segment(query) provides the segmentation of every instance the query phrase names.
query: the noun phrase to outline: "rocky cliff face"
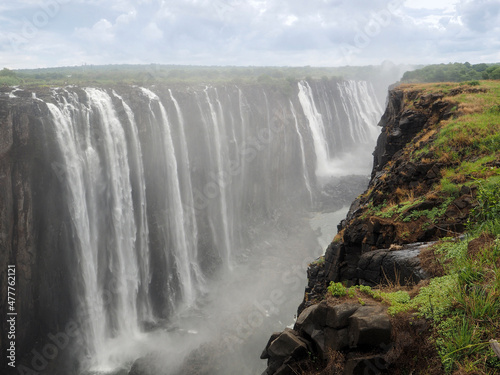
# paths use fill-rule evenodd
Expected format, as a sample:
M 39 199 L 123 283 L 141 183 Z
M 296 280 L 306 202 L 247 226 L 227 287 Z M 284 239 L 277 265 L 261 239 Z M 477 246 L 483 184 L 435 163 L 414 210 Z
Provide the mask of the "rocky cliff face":
M 65 240 L 61 228 L 50 228 L 34 213 L 43 211 L 50 215 L 57 215 L 59 209 L 50 202 L 60 196 L 62 190 L 57 188 L 57 178 L 51 177 L 50 166 L 43 162 L 53 150 L 47 146 L 49 142 L 44 131 L 44 125 L 40 118 L 47 114 L 41 107 L 32 104 L 31 98 L 20 97 L 13 99 L 0 98 L 0 128 L 2 145 L 0 150 L 1 208 L 0 262 L 2 266 L 0 273 L 1 298 L 2 306 L 7 306 L 7 264 L 16 266 L 15 300 L 16 323 L 16 354 L 22 353 L 32 348 L 33 342 L 24 338 L 38 336 L 57 321 L 63 321 L 68 318 L 67 295 L 55 292 L 54 286 L 67 284 L 70 274 L 61 262 L 61 255 L 39 250 L 51 248 L 43 245 L 49 243 L 54 246 L 59 243 L 62 248 Z M 7 324 L 3 319 L 1 328 L 7 333 Z M 6 349 L 6 341 L 2 335 L 2 349 Z
M 457 197 L 449 197 L 435 189 L 442 177 L 442 171 L 454 164 L 449 160 L 435 160 L 424 155 L 416 160 L 409 156 L 412 150 L 425 148 L 435 134 L 433 127 L 452 116 L 453 101 L 438 94 L 423 94 L 418 90 L 395 89 L 390 91 L 388 104 L 379 124 L 382 128 L 374 154 L 374 165 L 368 189 L 353 202 L 345 220 L 339 226 L 339 234 L 326 251 L 324 266 L 314 266 L 309 270 L 311 283 L 305 294 L 314 299 L 314 290 L 322 292 L 330 281 L 346 281 L 351 284 L 377 285 L 387 277 L 392 282 L 397 275 L 402 283 L 416 283 L 425 277 L 425 272 L 419 266 L 418 256 L 424 244 L 447 235 L 462 233 L 472 204 L 470 187 L 462 186 Z
M 387 373 L 402 353 L 394 349 L 399 339 L 388 323 L 381 323 L 389 317 L 382 311 L 371 311 L 370 316 L 381 318 L 359 323 L 349 302 L 325 300 L 329 282 L 343 282 L 346 286 L 357 285 L 373 286 L 393 283 L 403 285 L 414 285 L 430 277 L 432 272 L 423 265 L 422 254 L 438 239 L 444 236 L 456 236 L 463 232 L 469 213 L 473 206 L 472 189 L 454 180 L 456 192 L 450 194 L 441 188 L 444 171 L 457 163 L 445 156 L 437 158 L 425 147 L 436 139 L 436 126 L 456 115 L 453 97 L 472 88 L 460 88 L 447 94 L 427 93 L 420 89 L 400 87 L 390 91 L 386 110 L 379 124 L 382 128 L 374 154 L 373 169 L 368 189 L 353 202 L 345 220 L 338 227 L 339 233 L 326 250 L 324 257 L 311 264 L 308 270 L 308 283 L 303 301 L 298 310 L 298 318 L 294 330 L 273 334 L 261 358 L 268 358 L 268 375 L 293 373 L 312 361 L 299 353 L 302 345 L 319 358 L 320 367 L 338 365 L 335 374 Z M 363 346 L 353 340 L 363 334 L 359 327 L 366 329 L 374 340 Z M 327 317 L 336 315 L 336 308 L 350 313 L 332 320 Z M 375 339 L 376 332 L 387 335 L 384 340 Z M 331 354 L 337 351 L 342 356 L 334 359 Z M 343 318 L 343 331 L 337 329 Z M 417 331 L 426 328 L 422 321 Z

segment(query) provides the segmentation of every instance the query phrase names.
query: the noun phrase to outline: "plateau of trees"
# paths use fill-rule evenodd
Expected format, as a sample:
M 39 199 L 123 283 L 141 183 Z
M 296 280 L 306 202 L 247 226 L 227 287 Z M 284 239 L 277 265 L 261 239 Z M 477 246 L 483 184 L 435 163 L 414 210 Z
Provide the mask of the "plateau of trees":
M 138 84 L 145 85 L 159 83 L 166 83 L 173 84 L 180 83 L 193 85 L 198 84 L 208 84 L 231 83 L 239 84 L 252 83 L 280 85 L 295 84 L 298 80 L 310 78 L 317 79 L 357 79 L 374 81 L 374 80 L 387 78 L 388 73 L 397 79 L 394 69 L 404 71 L 408 67 L 392 66 L 392 70 L 385 65 L 330 67 L 313 67 L 309 66 L 297 67 L 284 66 L 280 67 L 230 66 L 202 66 L 154 64 L 144 65 L 124 65 L 86 65 L 66 67 L 11 70 L 4 68 L 0 73 L 0 85 L 27 85 L 46 86 L 81 85 L 93 85 Z
M 500 79 L 500 63 L 490 64 L 483 63 L 475 64 L 471 64 L 468 62 L 463 63 L 454 63 L 429 65 L 419 69 L 405 72 L 401 80 L 402 82 L 409 83 L 415 83 L 420 82 L 424 83 L 437 82 L 459 82 L 475 80 L 490 79 Z

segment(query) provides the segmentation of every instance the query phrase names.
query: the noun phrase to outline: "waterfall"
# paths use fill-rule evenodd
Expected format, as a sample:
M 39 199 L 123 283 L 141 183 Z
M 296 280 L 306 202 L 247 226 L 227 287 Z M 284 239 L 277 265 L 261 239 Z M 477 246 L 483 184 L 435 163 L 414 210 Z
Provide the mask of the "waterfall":
M 229 267 L 231 266 L 231 237 L 229 221 L 228 204 L 227 199 L 226 182 L 222 180 L 225 172 L 223 161 L 227 153 L 223 149 L 221 141 L 222 136 L 227 137 L 224 133 L 224 122 L 222 114 L 222 109 L 217 94 L 217 90 L 214 89 L 218 112 L 214 107 L 208 91 L 208 86 L 204 91 L 207 105 L 208 104 L 210 116 L 211 124 L 206 123 L 213 132 L 212 136 L 215 148 L 216 170 L 215 172 L 217 181 L 219 182 L 218 187 L 219 188 L 220 216 L 222 223 L 222 239 L 217 241 L 222 249 L 221 256 L 225 265 Z
M 170 223 L 169 230 L 171 235 L 174 240 L 174 245 L 172 249 L 165 248 L 164 251 L 170 251 L 174 258 L 175 262 L 175 269 L 177 273 L 182 296 L 182 302 L 188 306 L 194 303 L 196 296 L 195 282 L 193 275 L 190 256 L 193 252 L 188 247 L 188 234 L 185 227 L 186 223 L 184 210 L 181 195 L 180 182 L 178 172 L 178 164 L 173 143 L 170 125 L 166 110 L 158 96 L 151 91 L 145 88 L 140 88 L 150 101 L 150 108 L 153 102 L 159 106 L 161 115 L 157 124 L 160 128 L 162 136 L 162 144 L 165 155 L 165 163 L 167 167 L 167 177 L 165 183 L 169 187 L 168 201 L 170 209 L 166 215 L 165 220 Z M 170 303 L 175 304 L 175 301 L 172 295 Z M 182 164 L 188 161 L 181 161 Z
M 131 174 L 128 162 L 128 146 L 123 127 L 118 119 L 110 96 L 102 90 L 89 88 L 85 90 L 88 97 L 88 105 L 81 105 L 75 95 L 67 93 L 72 103 L 64 97 L 59 97 L 61 107 L 47 103 L 56 128 L 56 134 L 63 158 L 63 168 L 66 174 L 64 180 L 68 196 L 67 202 L 75 234 L 75 247 L 78 251 L 79 276 L 81 287 L 78 291 L 80 298 L 80 322 L 89 354 L 97 356 L 95 363 L 101 366 L 103 359 L 98 356 L 105 351 L 106 339 L 118 335 L 133 337 L 139 333 L 137 298 L 141 281 L 147 280 L 147 240 L 143 237 L 147 228 L 141 227 L 140 254 L 136 252 L 137 229 L 132 198 Z M 140 278 L 138 254 L 144 257 L 143 274 Z M 99 205 L 104 195 L 107 195 L 105 211 Z M 83 114 L 81 123 L 76 120 L 79 114 Z M 99 153 L 98 146 L 102 146 L 103 153 Z M 102 144 L 97 144 L 98 138 Z
M 375 95 L 372 88 L 368 86 L 366 82 L 359 82 L 352 80 L 337 83 L 338 86 L 342 105 L 345 112 L 348 116 L 347 126 L 349 127 L 351 139 L 353 143 L 358 143 L 365 144 L 375 139 L 378 135 L 377 122 L 383 110 L 375 99 Z
M 312 210 L 322 188 L 319 178 L 346 171 L 345 164 L 350 152 L 365 163 L 371 161 L 371 157 L 358 152 L 359 148 L 370 149 L 377 133 L 376 121 L 381 112 L 368 83 L 352 81 L 301 82 L 288 90 L 272 89 L 257 85 L 190 87 L 154 87 L 77 88 L 53 89 L 51 100 L 37 99 L 37 106 L 46 107 L 45 127 L 54 133 L 55 153 L 51 153 L 49 162 L 58 177 L 56 191 L 61 190 L 60 216 L 50 217 L 42 212 L 39 219 L 55 225 L 68 218 L 71 225 L 67 240 L 72 248 L 51 250 L 66 254 L 72 268 L 73 278 L 70 284 L 56 286 L 71 296 L 74 307 L 72 313 L 79 325 L 84 349 L 78 360 L 82 369 L 104 372 L 135 360 L 133 346 L 143 348 L 149 331 L 167 325 L 183 316 L 200 314 L 215 282 L 229 276 L 237 278 L 241 260 L 250 259 L 255 242 L 260 241 L 271 248 L 265 237 L 276 230 L 286 233 L 278 219 L 286 221 L 288 215 Z M 356 173 L 356 168 L 349 166 L 347 173 Z
M 332 97 L 322 83 L 316 84 L 322 88 L 314 90 L 306 80 L 298 82 L 300 103 L 306 117 L 313 140 L 316 157 L 316 175 L 320 177 L 339 176 L 347 173 L 356 174 L 368 173 L 371 166 L 367 161 L 367 153 L 371 151 L 379 132 L 377 122 L 382 112 L 374 93 L 373 88 L 363 81 L 348 80 L 336 82 L 336 95 Z M 351 164 L 352 170 L 345 170 L 345 164 Z
M 311 133 L 313 138 L 316 155 L 316 175 L 321 176 L 328 175 L 330 172 L 329 163 L 330 165 L 330 152 L 326 136 L 325 126 L 323 122 L 323 118 L 317 109 L 314 100 L 311 87 L 307 81 L 299 82 L 299 99 L 303 110 L 308 120 Z
M 301 158 L 304 180 L 307 190 L 309 194 L 311 204 L 312 206 L 314 201 L 313 199 L 313 195 L 310 182 L 309 181 L 309 177 L 307 169 L 306 158 L 304 147 L 304 141 L 302 136 L 300 132 L 297 118 L 295 109 L 292 102 L 290 100 L 290 109 L 294 119 L 294 123 L 297 134 L 299 139 L 301 154 Z
M 197 261 L 198 257 L 197 241 L 198 243 L 198 230 L 196 221 L 196 217 L 191 176 L 187 142 L 184 127 L 184 119 L 181 109 L 170 88 L 169 91 L 170 97 L 175 107 L 178 119 L 180 138 L 181 142 L 180 146 L 181 160 L 184 160 L 181 164 L 183 178 L 185 187 L 184 192 L 185 197 L 184 204 L 185 211 L 184 215 L 185 221 L 185 227 L 188 234 L 187 239 L 187 248 L 190 268 L 191 268 L 193 276 L 197 283 L 198 288 L 203 292 L 206 281 Z
M 151 281 L 149 251 L 149 231 L 147 219 L 146 186 L 141 145 L 139 141 L 139 135 L 133 112 L 129 105 L 113 89 L 113 95 L 120 100 L 127 117 L 132 135 L 130 138 L 130 149 L 129 153 L 135 166 L 135 176 L 130 176 L 135 178 L 137 182 L 137 186 L 138 200 L 134 207 L 136 214 L 137 231 L 138 233 L 136 241 L 137 255 L 137 259 L 139 264 L 140 280 L 139 286 L 140 290 L 138 294 L 138 310 L 139 316 L 142 321 L 154 321 L 148 287 Z
M 99 168 L 99 162 L 96 158 L 95 150 L 90 146 L 86 149 L 82 149 L 76 133 L 75 125 L 72 121 L 72 107 L 63 97 L 62 109 L 51 103 L 47 103 L 56 131 L 57 140 L 61 148 L 62 158 L 59 175 L 63 178 L 67 197 L 68 207 L 76 240 L 74 246 L 80 260 L 80 269 L 74 271 L 78 276 L 81 287 L 77 292 L 80 305 L 82 307 L 78 313 L 83 328 L 85 345 L 93 356 L 99 349 L 103 348 L 106 329 L 106 323 L 104 305 L 101 296 L 102 291 L 98 281 L 98 254 L 96 222 L 91 222 L 89 218 L 97 216 L 88 211 L 96 208 L 92 201 L 88 208 L 87 195 L 90 199 L 94 196 L 92 189 L 96 185 L 91 183 L 96 181 L 95 176 Z M 86 172 L 92 176 L 86 178 Z M 82 170 L 86 166 L 88 171 Z

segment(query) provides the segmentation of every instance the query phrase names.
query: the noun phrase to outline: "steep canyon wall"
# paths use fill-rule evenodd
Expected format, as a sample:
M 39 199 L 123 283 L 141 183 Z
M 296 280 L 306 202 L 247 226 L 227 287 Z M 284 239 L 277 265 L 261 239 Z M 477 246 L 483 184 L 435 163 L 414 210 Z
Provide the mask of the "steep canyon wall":
M 169 319 L 177 310 L 196 305 L 206 291 L 207 282 L 237 262 L 238 254 L 251 240 L 249 228 L 272 219 L 277 210 L 311 210 L 317 202 L 324 178 L 355 172 L 340 170 L 339 160 L 360 150 L 371 148 L 377 135 L 376 121 L 382 111 L 370 85 L 365 82 L 334 80 L 299 82 L 295 86 L 229 85 L 198 87 L 142 87 L 18 89 L 0 94 L 0 217 L 1 223 L 0 248 L 2 316 L 7 316 L 7 264 L 16 265 L 17 356 L 31 362 L 34 349 L 42 346 L 51 333 L 72 331 L 79 338 L 79 352 L 68 356 L 60 366 L 79 370 L 82 358 L 88 358 L 87 367 L 105 360 L 98 356 L 110 339 L 126 339 Z M 2 335 L 2 351 L 7 351 L 8 343 Z

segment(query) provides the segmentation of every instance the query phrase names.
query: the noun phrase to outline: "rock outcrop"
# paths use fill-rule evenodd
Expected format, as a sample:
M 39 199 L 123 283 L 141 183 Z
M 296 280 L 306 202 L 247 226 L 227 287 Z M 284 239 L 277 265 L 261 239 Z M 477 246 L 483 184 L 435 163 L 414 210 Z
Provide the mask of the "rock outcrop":
M 390 92 L 387 108 L 379 124 L 382 128 L 374 154 L 374 165 L 368 189 L 353 202 L 345 220 L 339 226 L 339 234 L 326 250 L 323 264 L 312 265 L 308 274 L 310 282 L 306 291 L 306 300 L 317 292 L 322 293 L 329 281 L 345 281 L 349 284 L 375 285 L 386 281 L 407 284 L 417 283 L 427 277 L 419 264 L 419 253 L 438 238 L 463 232 L 469 213 L 473 206 L 471 188 L 462 185 L 456 197 L 448 198 L 434 194 L 432 189 L 442 179 L 442 171 L 454 163 L 446 160 L 439 162 L 424 159 L 414 160 L 409 156 L 409 148 L 422 148 L 431 141 L 434 134 L 431 128 L 440 122 L 453 116 L 451 109 L 455 105 L 440 94 L 423 94 L 419 91 L 395 89 Z M 393 214 L 377 214 L 376 209 L 381 209 L 393 203 Z M 408 197 L 423 197 L 406 207 L 404 200 Z
M 391 330 L 390 320 L 381 305 L 366 306 L 338 301 L 337 305 L 324 301 L 330 282 L 341 282 L 348 286 L 355 285 L 373 286 L 387 284 L 414 285 L 432 276 L 424 268 L 420 258 L 424 250 L 429 249 L 438 238 L 462 233 L 473 205 L 473 189 L 454 180 L 458 187 L 454 194 L 433 190 L 441 181 L 445 169 L 454 165 L 452 160 L 443 157 L 438 160 L 429 152 L 425 154 L 425 146 L 433 141 L 440 122 L 454 116 L 453 93 L 444 94 L 438 93 L 427 94 L 417 89 L 397 88 L 390 91 L 387 108 L 379 124 L 382 128 L 374 154 L 374 164 L 368 189 L 353 202 L 345 220 L 338 226 L 339 233 L 320 260 L 311 264 L 308 270 L 308 281 L 303 302 L 298 309 L 298 317 L 293 333 L 306 341 L 313 349 L 310 356 L 317 356 L 325 362 L 329 351 L 341 353 L 341 370 L 335 372 L 341 374 L 383 373 L 395 363 L 401 352 L 388 349 L 397 340 Z M 269 366 L 266 375 L 277 373 L 276 364 L 285 365 L 292 369 L 297 360 L 289 353 L 276 358 L 268 349 L 280 334 L 274 334 L 264 351 L 262 358 L 267 358 Z M 417 150 L 422 151 L 419 157 L 410 156 Z
M 268 360 L 268 367 L 265 374 L 269 375 L 280 374 L 292 374 L 297 373 L 293 370 L 301 361 L 314 360 L 327 362 L 332 351 L 347 350 L 351 353 L 345 364 L 344 374 L 356 374 L 377 363 L 383 366 L 375 366 L 380 370 L 384 370 L 387 366 L 386 354 L 390 348 L 392 329 L 391 322 L 385 308 L 376 304 L 362 306 L 356 303 L 347 302 L 338 304 L 323 301 L 304 310 L 299 316 L 293 329 L 287 329 L 280 333 L 273 333 L 260 358 Z

